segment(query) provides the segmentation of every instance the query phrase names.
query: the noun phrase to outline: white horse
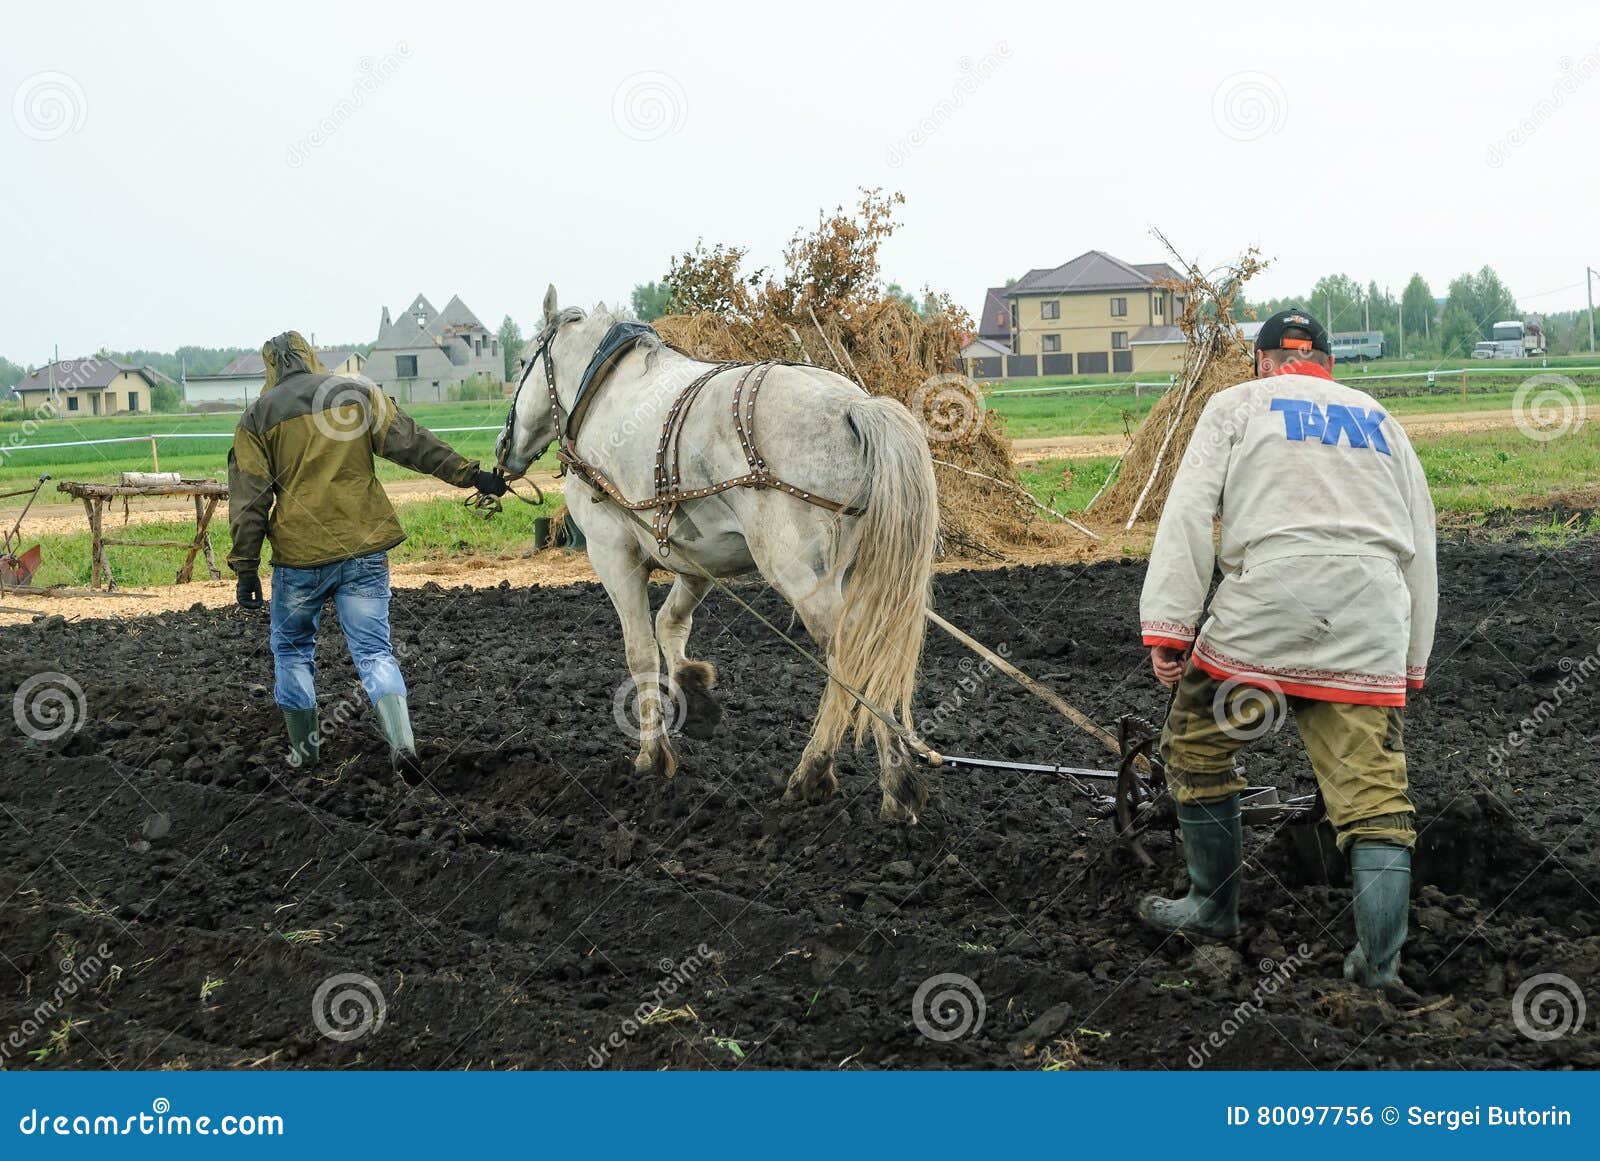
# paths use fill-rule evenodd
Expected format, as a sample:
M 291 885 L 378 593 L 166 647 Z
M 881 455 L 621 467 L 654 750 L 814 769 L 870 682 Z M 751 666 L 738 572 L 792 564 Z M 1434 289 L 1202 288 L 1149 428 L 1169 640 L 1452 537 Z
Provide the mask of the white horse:
M 796 494 L 773 487 L 737 487 L 684 501 L 674 514 L 665 552 L 645 519 L 614 502 L 583 470 L 567 471 L 566 507 L 588 542 L 589 559 L 617 610 L 638 701 L 640 740 L 634 769 L 672 777 L 678 762 L 668 731 L 708 738 L 721 711 L 711 696 L 715 669 L 686 655 L 693 612 L 717 579 L 757 571 L 790 603 L 824 653 L 831 672 L 806 746 L 788 782 L 785 799 L 823 802 L 837 790 L 833 755 L 853 724 L 857 746 L 870 731 L 880 756 L 881 818 L 913 824 L 926 803 L 926 788 L 899 733 L 843 689 L 848 685 L 912 731 L 911 704 L 923 642 L 937 527 L 936 487 L 926 438 L 907 409 L 897 401 L 869 396 L 845 378 L 818 367 L 780 364 L 769 369 L 755 412 L 753 449 L 748 456 L 733 414 L 735 387 L 746 369 L 732 367 L 705 381 L 681 420 L 676 454 L 679 488 L 693 492 L 748 474 L 757 460 Z M 648 334 L 623 355 L 597 390 L 589 393 L 571 452 L 602 473 L 626 501 L 643 501 L 657 494 L 658 460 L 669 416 L 682 390 L 718 365 L 687 358 Z M 603 307 L 560 310 L 553 285 L 544 299 L 544 328 L 528 349 L 529 364 L 495 453 L 505 475 L 518 478 L 568 426 L 583 372 L 616 319 Z M 646 581 L 652 565 L 678 574 L 652 626 Z M 665 655 L 672 717 L 663 712 L 659 653 Z M 819 506 L 801 495 L 832 500 L 855 515 Z

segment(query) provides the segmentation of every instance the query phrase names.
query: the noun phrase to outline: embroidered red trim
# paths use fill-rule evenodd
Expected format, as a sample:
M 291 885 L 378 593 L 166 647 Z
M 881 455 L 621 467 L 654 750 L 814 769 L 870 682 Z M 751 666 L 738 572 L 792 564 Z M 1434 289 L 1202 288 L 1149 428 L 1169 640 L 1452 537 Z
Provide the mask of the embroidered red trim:
M 1180 651 L 1188 651 L 1193 644 L 1192 640 L 1184 640 L 1149 634 L 1143 634 L 1142 643 L 1147 647 L 1165 647 Z
M 1400 707 L 1406 704 L 1404 690 L 1389 692 L 1374 690 L 1355 690 L 1290 681 L 1273 679 L 1273 684 L 1284 696 L 1323 701 Z M 1254 674 L 1271 677 L 1271 673 L 1247 668 L 1241 673 L 1233 672 L 1209 662 L 1197 653 L 1193 656 L 1195 665 L 1211 676 L 1223 680 L 1233 677 Z

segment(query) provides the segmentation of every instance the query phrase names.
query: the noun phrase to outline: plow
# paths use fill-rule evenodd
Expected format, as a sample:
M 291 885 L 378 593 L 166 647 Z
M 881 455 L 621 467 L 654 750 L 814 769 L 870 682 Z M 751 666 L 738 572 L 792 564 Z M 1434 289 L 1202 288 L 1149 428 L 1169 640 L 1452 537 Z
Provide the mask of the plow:
M 922 756 L 931 765 L 940 768 L 1016 772 L 1060 778 L 1092 800 L 1099 813 L 1116 820 L 1118 837 L 1147 868 L 1157 865 L 1141 841 L 1152 829 L 1174 827 L 1176 819 L 1158 747 L 1160 727 L 1136 714 L 1119 715 L 1116 734 L 1103 729 L 1061 697 L 931 610 L 926 613 L 929 621 L 1050 706 L 1063 717 L 1104 744 L 1116 757 L 1115 767 L 1097 768 L 948 754 L 927 750 Z M 1271 826 L 1287 822 L 1314 824 L 1323 814 L 1317 794 L 1283 798 L 1273 786 L 1248 786 L 1240 799 L 1244 825 Z M 1325 868 L 1324 845 L 1309 826 L 1295 839 L 1297 854 Z
M 44 484 L 52 478 L 49 474 L 42 474 L 32 488 L 0 494 L 0 500 L 26 496 L 27 500 L 12 527 L 0 534 L 0 590 L 28 588 L 42 563 L 42 549 L 37 543 L 23 551 L 22 546 L 21 526 Z

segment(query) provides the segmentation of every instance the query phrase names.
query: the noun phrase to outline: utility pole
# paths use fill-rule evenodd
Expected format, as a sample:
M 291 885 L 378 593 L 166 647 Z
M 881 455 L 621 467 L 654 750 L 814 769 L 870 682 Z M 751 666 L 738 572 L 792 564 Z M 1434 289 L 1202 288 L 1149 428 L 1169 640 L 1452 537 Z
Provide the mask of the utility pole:
M 1594 308 L 1592 285 L 1593 277 L 1597 272 L 1592 268 L 1586 266 L 1586 288 L 1588 300 L 1589 328 L 1589 348 L 1592 355 L 1596 351 L 1595 333 Z
M 1404 359 L 1404 335 L 1403 296 L 1401 300 L 1395 303 L 1397 320 L 1398 350 L 1398 357 Z M 1386 298 L 1390 297 L 1387 285 L 1385 291 Z

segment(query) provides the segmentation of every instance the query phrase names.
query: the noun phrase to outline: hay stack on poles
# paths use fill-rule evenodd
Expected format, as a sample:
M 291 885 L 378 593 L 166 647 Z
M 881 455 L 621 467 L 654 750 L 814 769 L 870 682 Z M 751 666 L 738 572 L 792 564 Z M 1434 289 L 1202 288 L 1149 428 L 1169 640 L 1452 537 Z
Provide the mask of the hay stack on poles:
M 1134 434 L 1130 446 L 1086 511 L 1099 522 L 1120 522 L 1129 529 L 1138 521 L 1158 519 L 1202 409 L 1216 392 L 1255 378 L 1253 360 L 1239 330 L 1236 312 L 1244 310 L 1243 287 L 1265 264 L 1253 248 L 1234 262 L 1209 272 L 1181 258 L 1159 230 L 1156 235 L 1186 272 L 1184 278 L 1164 284 L 1186 301 L 1178 322 L 1187 339 L 1183 370 L 1177 385 L 1160 399 Z
M 894 214 L 904 196 L 865 189 L 856 210 L 821 214 L 814 229 L 796 231 L 785 250 L 781 271 L 744 271 L 744 248 L 700 243 L 673 260 L 665 278 L 672 291 L 671 313 L 653 322 L 667 344 L 699 360 L 781 360 L 813 364 L 838 372 L 873 394 L 897 398 L 922 420 L 929 439 L 939 486 L 942 536 L 947 554 L 1005 560 L 1008 548 L 1081 545 L 1086 531 L 1037 501 L 1021 485 L 1000 420 L 987 410 L 984 390 L 962 373 L 960 350 L 973 329 L 971 318 L 945 294 L 927 291 L 920 309 L 883 287 L 878 250 L 896 229 Z

